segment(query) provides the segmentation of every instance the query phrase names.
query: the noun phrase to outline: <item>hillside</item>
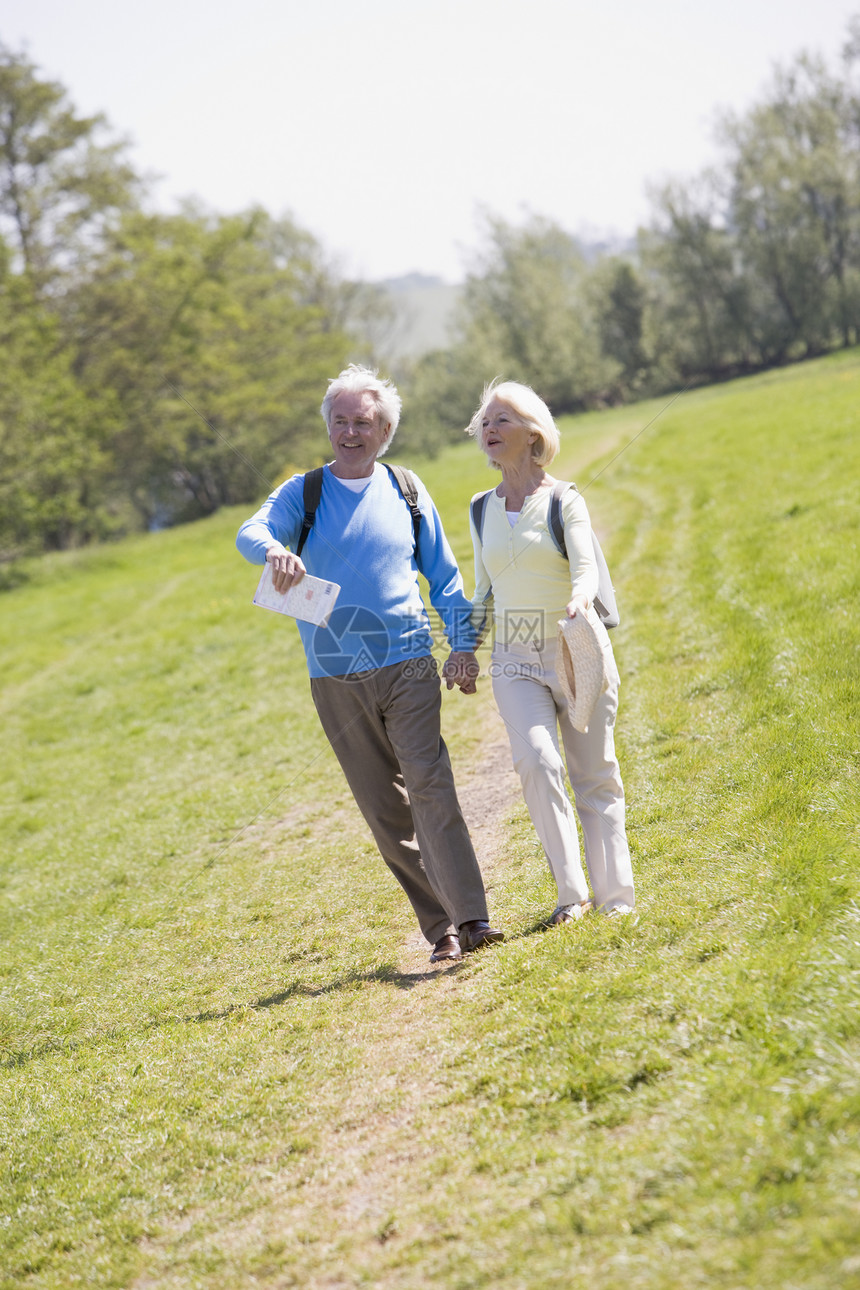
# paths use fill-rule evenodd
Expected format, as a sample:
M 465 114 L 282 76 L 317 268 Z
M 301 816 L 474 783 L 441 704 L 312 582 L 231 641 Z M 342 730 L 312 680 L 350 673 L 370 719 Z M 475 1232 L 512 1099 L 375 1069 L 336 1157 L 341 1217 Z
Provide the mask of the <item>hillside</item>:
M 855 351 L 760 376 L 567 422 L 558 472 L 581 484 L 615 578 L 623 621 L 612 637 L 622 677 L 618 738 L 638 892 L 638 925 L 595 918 L 547 932 L 555 889 L 513 784 L 487 679 L 475 699 L 445 694 L 442 723 L 481 851 L 493 917 L 507 932 L 505 945 L 436 970 L 357 815 L 313 714 L 301 652 L 290 624 L 250 605 L 257 574 L 232 549 L 239 512 L 112 546 L 43 558 L 0 601 L 0 800 L 2 1013 L 0 1290 L 55 1290 L 70 1286 L 228 1290 L 264 1287 L 634 1290 L 838 1290 L 857 1285 L 860 944 L 857 783 L 860 692 L 857 533 L 860 353 Z M 470 586 L 467 499 L 492 478 L 469 442 L 415 466 L 431 488 Z
M 446 283 L 441 279 L 416 273 L 399 278 L 386 280 L 381 284 L 391 296 L 396 312 L 396 322 L 389 347 L 391 361 L 418 357 L 432 350 L 444 348 L 451 343 L 454 315 L 462 290 L 460 286 Z

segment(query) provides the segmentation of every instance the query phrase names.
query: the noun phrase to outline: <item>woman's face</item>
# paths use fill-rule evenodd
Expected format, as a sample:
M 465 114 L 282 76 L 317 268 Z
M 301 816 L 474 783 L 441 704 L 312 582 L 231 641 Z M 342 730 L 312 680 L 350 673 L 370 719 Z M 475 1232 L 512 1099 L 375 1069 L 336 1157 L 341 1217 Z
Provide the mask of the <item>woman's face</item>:
M 481 445 L 491 461 L 499 465 L 515 463 L 532 458 L 532 446 L 538 438 L 535 432 L 523 424 L 514 410 L 500 399 L 492 398 L 485 411 L 481 428 Z

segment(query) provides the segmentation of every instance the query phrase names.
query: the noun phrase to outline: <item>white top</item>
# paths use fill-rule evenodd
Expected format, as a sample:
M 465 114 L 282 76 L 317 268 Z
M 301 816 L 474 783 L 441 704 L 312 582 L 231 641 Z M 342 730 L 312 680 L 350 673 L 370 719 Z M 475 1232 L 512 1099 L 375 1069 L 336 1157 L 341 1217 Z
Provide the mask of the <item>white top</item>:
M 369 486 L 373 477 L 371 476 L 354 479 L 348 478 L 342 478 L 331 474 L 331 478 L 336 480 L 337 483 L 346 487 L 355 493 L 359 493 Z

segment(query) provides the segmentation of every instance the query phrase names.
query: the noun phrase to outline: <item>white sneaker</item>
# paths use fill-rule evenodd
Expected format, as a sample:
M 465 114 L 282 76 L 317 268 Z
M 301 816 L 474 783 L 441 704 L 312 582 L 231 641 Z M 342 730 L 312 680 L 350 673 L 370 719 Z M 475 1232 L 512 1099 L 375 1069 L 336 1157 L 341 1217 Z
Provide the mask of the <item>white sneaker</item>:
M 594 908 L 591 900 L 587 900 L 580 903 L 576 903 L 557 906 L 549 920 L 551 926 L 559 925 L 580 919 Z
M 638 922 L 638 916 L 635 912 L 634 907 L 627 904 L 621 903 L 605 911 L 607 917 L 630 917 L 632 925 Z

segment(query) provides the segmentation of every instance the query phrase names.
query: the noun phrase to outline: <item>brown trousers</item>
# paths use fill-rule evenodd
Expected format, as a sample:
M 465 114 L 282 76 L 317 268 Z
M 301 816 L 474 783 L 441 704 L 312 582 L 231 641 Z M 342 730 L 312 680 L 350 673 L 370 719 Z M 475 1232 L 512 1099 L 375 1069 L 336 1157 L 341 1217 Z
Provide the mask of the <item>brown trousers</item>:
M 311 678 L 311 691 L 321 724 L 339 761 L 356 802 L 370 828 L 381 855 L 407 895 L 426 939 L 432 944 L 467 921 L 488 918 L 483 880 L 456 794 L 449 756 L 440 732 L 441 685 L 434 659 L 427 657 L 340 677 Z

